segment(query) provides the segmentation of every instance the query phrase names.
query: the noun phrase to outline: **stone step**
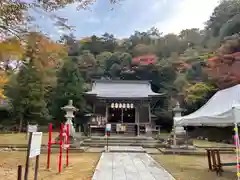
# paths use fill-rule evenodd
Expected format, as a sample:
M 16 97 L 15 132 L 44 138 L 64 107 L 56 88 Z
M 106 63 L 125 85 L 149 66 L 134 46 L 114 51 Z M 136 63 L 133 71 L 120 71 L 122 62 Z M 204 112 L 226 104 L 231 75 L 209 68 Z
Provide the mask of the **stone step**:
M 127 142 L 123 143 L 119 143 L 115 142 L 116 143 L 108 143 L 109 146 L 136 146 L 151 147 L 164 147 L 164 145 L 160 143 L 125 143 Z M 106 146 L 106 142 L 102 143 L 94 143 L 90 142 L 86 143 L 85 142 L 80 145 L 82 146 L 97 147 L 102 147 Z
M 113 135 L 109 137 L 108 136 L 109 141 L 110 139 L 117 140 L 143 140 L 141 141 L 148 140 L 155 140 L 155 139 L 151 137 L 147 137 L 143 136 L 144 137 L 138 136 L 134 136 L 136 137 L 131 136 L 127 137 L 129 136 L 114 135 Z M 87 139 L 96 140 L 103 140 L 107 138 L 105 136 L 92 136 L 91 138 L 87 138 Z
M 106 147 L 105 145 L 105 150 L 109 152 L 117 152 L 121 153 L 121 152 L 125 153 L 123 152 L 134 153 L 146 153 L 146 150 L 141 146 L 112 146 Z
M 161 144 L 163 143 L 155 142 L 122 142 L 112 141 L 111 143 L 109 140 L 108 143 L 117 144 Z M 103 141 L 99 142 L 98 140 L 98 142 L 94 141 L 91 141 L 87 142 L 83 141 L 82 144 L 99 144 L 97 143 L 101 144 L 105 144 L 107 141 Z
M 97 148 L 102 148 L 106 146 L 106 144 L 97 144 L 93 145 L 82 145 L 82 147 L 86 147 Z M 109 144 L 109 146 L 137 146 L 134 144 L 130 145 L 132 144 Z M 159 145 L 160 146 L 152 145 L 145 145 L 141 147 L 150 148 L 165 148 L 163 147 Z
M 119 143 L 161 143 L 160 141 L 154 140 L 120 140 L 108 139 L 109 144 L 110 143 L 116 143 L 114 142 Z M 84 143 L 92 142 L 93 143 L 105 143 L 107 141 L 106 139 L 96 140 L 86 139 L 88 140 L 84 140 Z

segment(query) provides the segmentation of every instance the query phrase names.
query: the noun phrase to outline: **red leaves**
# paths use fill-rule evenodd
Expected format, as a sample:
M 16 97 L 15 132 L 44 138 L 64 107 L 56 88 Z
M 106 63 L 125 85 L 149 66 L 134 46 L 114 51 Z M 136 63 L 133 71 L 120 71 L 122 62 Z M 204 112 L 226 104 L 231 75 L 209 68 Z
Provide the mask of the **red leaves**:
M 136 64 L 144 65 L 155 64 L 157 60 L 157 59 L 156 55 L 150 54 L 152 55 L 146 55 L 133 58 L 133 63 L 138 63 Z
M 207 70 L 210 76 L 216 83 L 221 89 L 224 88 L 230 87 L 232 86 L 240 83 L 240 52 L 235 52 L 237 53 L 228 54 L 218 57 L 216 57 L 209 59 L 208 64 Z

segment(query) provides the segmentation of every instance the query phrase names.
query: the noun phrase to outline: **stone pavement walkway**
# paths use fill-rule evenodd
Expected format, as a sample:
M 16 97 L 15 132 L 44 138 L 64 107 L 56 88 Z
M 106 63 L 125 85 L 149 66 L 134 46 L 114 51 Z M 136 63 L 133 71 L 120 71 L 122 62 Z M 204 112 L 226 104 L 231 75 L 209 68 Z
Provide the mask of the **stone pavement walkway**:
M 108 148 L 108 152 L 127 152 L 138 153 L 142 152 L 143 153 L 147 151 L 142 147 L 140 146 L 109 146 Z M 105 148 L 106 149 L 107 149 L 106 145 Z
M 153 161 L 152 157 L 145 153 L 102 153 L 102 155 L 99 161 L 93 177 L 92 180 L 174 180 L 174 178 L 163 168 L 154 160 Z

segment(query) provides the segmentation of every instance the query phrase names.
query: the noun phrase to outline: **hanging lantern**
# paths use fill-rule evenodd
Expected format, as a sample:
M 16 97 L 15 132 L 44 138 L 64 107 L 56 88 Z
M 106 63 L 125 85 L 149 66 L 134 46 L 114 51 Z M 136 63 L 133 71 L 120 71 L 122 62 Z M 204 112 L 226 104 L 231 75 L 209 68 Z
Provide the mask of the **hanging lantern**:
M 127 103 L 127 108 L 130 108 L 130 104 Z
M 120 102 L 119 107 L 120 108 L 122 108 L 122 104 Z
M 130 107 L 132 110 L 134 107 L 134 106 L 131 102 Z
M 124 102 L 122 105 L 123 108 L 126 108 L 126 104 Z
M 116 104 L 115 102 L 115 108 L 118 108 L 119 107 L 117 102 Z
M 114 103 L 111 103 L 111 108 L 114 108 Z

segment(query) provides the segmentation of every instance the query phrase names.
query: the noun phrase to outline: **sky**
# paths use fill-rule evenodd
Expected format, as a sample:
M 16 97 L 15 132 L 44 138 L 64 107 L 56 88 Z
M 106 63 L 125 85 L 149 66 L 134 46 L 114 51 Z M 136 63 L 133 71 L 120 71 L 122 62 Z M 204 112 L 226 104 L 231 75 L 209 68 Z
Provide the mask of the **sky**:
M 135 32 L 133 31 L 145 31 L 153 27 L 159 28 L 157 29 L 164 34 L 171 33 L 179 33 L 182 29 L 193 28 L 204 28 L 204 22 L 206 22 L 219 2 L 219 0 L 122 0 L 119 4 L 112 5 L 106 0 L 98 0 L 95 4 L 89 7 L 89 10 L 76 10 L 77 6 L 76 4 L 70 5 L 56 12 L 57 15 L 68 19 L 68 25 L 74 26 L 74 35 L 78 38 L 88 37 L 94 34 L 97 35 L 101 35 L 107 32 L 114 35 L 118 38 L 126 38 Z M 42 31 L 48 34 L 54 39 L 59 37 L 62 33 L 56 26 L 55 28 L 53 24 L 48 18 L 36 16 L 37 23 Z

